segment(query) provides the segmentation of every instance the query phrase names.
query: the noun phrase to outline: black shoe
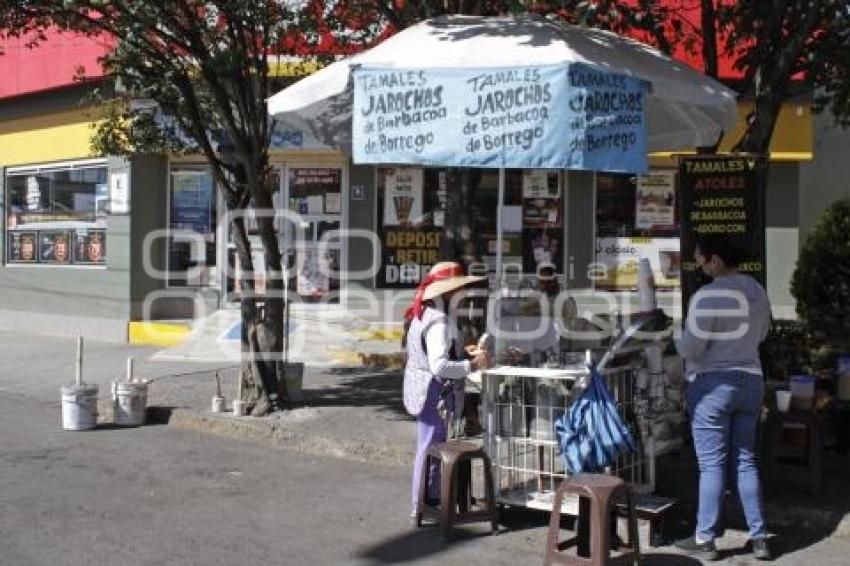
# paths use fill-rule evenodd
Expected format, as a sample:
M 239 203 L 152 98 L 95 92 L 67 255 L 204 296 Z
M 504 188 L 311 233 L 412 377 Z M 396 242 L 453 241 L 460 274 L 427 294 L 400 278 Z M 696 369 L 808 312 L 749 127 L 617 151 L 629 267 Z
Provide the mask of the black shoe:
M 699 544 L 693 536 L 686 539 L 679 540 L 674 543 L 674 546 L 690 555 L 702 560 L 714 561 L 720 558 L 719 553 L 715 545 L 714 541 L 710 541 Z
M 759 560 L 764 560 L 768 561 L 774 559 L 766 538 L 760 538 L 758 539 L 752 539 L 752 550 L 755 558 Z

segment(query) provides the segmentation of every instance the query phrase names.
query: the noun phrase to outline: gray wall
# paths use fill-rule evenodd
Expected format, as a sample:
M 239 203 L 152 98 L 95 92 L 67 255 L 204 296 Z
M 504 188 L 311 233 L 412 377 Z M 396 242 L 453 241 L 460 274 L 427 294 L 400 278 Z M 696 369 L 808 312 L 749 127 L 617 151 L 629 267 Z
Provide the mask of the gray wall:
M 130 282 L 130 316 L 132 320 L 144 320 L 145 300 L 165 287 L 165 282 L 145 269 L 144 254 L 148 253 L 150 266 L 159 271 L 165 271 L 167 265 L 166 256 L 166 243 L 161 239 L 156 240 L 146 251 L 144 247 L 144 239 L 151 231 L 166 228 L 167 216 L 168 162 L 166 157 L 161 155 L 146 155 L 132 157 L 131 174 L 132 195 L 131 200 L 131 236 L 129 246 L 130 263 L 133 275 Z M 151 306 L 156 315 L 163 307 L 162 301 L 155 301 Z
M 567 263 L 565 267 L 567 289 L 574 289 L 590 288 L 591 284 L 588 274 L 588 265 L 594 261 L 595 249 L 595 223 L 594 172 L 571 170 L 566 172 L 567 182 L 566 214 L 567 230 Z
M 349 184 L 348 211 L 349 228 L 375 232 L 376 227 L 375 208 L 375 166 L 356 166 L 350 163 L 349 172 Z M 359 237 L 349 241 L 348 260 L 348 271 L 363 271 L 368 270 L 376 259 L 374 255 L 380 251 L 375 250 L 368 240 Z M 354 187 L 362 188 L 362 200 L 353 200 Z M 364 285 L 374 286 L 374 277 L 356 282 Z
M 769 169 L 765 203 L 767 289 L 775 317 L 784 319 L 795 318 L 795 302 L 790 292 L 790 281 L 797 261 L 799 232 L 798 225 L 799 210 L 798 205 L 800 166 L 796 163 L 784 163 L 772 162 Z
M 807 235 L 814 226 L 825 208 L 837 200 L 850 198 L 850 129 L 844 129 L 835 125 L 831 116 L 827 114 L 813 116 L 814 126 L 814 159 L 810 162 L 802 164 L 800 168 L 800 190 L 798 198 L 799 208 L 800 246 L 804 243 Z
M 129 260 L 130 222 L 128 216 L 110 215 L 108 219 L 106 240 L 107 268 L 85 268 L 40 266 L 0 265 L 0 328 L 29 332 L 62 335 L 81 334 L 86 337 L 114 341 L 126 341 L 129 314 L 130 271 Z M 118 159 L 110 159 L 108 164 L 110 172 L 125 169 L 128 163 Z M 0 186 L 0 200 L 5 211 L 5 193 Z M 5 261 L 5 237 L 3 237 L 4 255 Z

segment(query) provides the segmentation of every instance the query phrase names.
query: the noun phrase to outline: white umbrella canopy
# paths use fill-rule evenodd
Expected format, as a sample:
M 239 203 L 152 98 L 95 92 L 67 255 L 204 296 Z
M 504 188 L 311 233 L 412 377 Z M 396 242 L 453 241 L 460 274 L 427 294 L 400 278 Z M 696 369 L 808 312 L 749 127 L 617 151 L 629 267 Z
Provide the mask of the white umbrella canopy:
M 321 141 L 350 153 L 352 140 L 353 68 L 362 65 L 401 69 L 440 68 L 472 68 L 584 63 L 648 81 L 650 88 L 646 107 L 647 147 L 648 151 L 672 151 L 715 145 L 722 131 L 731 132 L 736 120 L 736 94 L 718 82 L 642 43 L 605 31 L 551 22 L 537 17 L 493 18 L 462 16 L 447 16 L 425 21 L 404 30 L 371 49 L 333 64 L 283 90 L 268 100 L 269 114 L 288 124 L 309 130 Z

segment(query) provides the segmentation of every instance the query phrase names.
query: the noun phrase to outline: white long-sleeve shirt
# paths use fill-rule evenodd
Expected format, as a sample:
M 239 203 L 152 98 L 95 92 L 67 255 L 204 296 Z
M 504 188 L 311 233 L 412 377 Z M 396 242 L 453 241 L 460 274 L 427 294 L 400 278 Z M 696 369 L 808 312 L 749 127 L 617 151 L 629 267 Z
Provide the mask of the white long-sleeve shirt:
M 467 360 L 461 361 L 454 361 L 450 359 L 449 352 L 453 344 L 458 357 L 463 357 L 463 347 L 457 327 L 444 312 L 434 308 L 425 308 L 421 319 L 414 318 L 409 328 L 406 342 L 408 353 L 407 369 L 426 370 L 434 376 L 443 379 L 464 379 L 471 371 L 471 362 Z M 422 350 L 422 338 L 424 334 L 427 353 Z

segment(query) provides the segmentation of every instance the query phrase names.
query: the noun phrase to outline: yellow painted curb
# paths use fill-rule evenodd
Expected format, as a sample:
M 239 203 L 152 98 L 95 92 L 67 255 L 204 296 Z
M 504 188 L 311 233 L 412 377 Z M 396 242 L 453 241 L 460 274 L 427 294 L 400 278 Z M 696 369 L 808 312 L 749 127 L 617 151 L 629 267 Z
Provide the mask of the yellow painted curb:
M 403 328 L 388 328 L 390 329 L 374 330 L 357 330 L 353 332 L 354 335 L 363 340 L 401 341 L 403 334 Z
M 133 345 L 142 345 L 166 347 L 173 346 L 182 343 L 192 330 L 188 324 L 141 321 L 134 321 L 129 323 L 128 331 L 129 343 Z

